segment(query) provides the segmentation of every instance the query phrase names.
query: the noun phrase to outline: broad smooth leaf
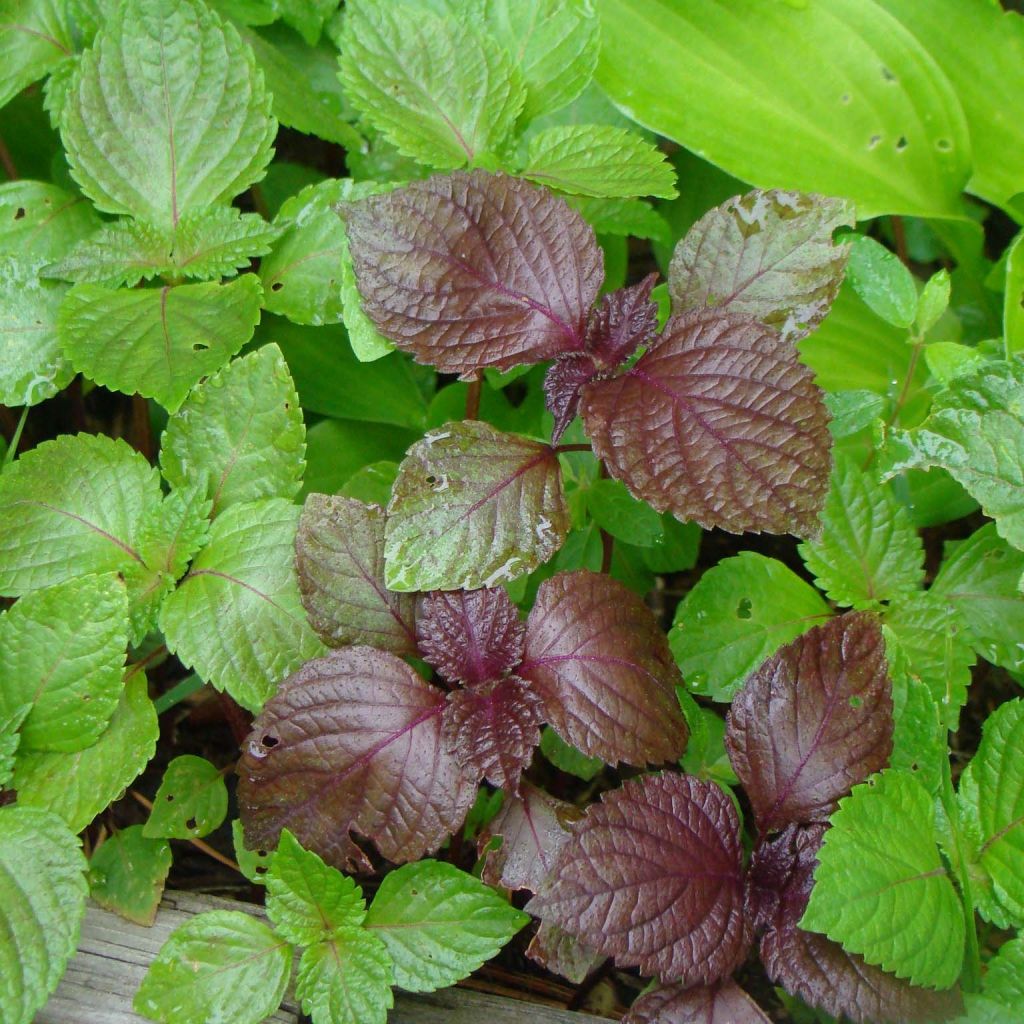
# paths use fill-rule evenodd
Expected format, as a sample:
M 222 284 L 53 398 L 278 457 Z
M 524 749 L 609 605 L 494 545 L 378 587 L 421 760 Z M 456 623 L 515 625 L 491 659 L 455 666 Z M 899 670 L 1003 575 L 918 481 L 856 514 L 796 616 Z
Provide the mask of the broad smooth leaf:
M 478 851 L 487 853 L 481 877 L 488 885 L 514 890 L 524 889 L 537 893 L 553 868 L 559 852 L 570 837 L 570 826 L 581 814 L 573 804 L 552 797 L 544 791 L 524 782 L 518 795 L 507 797 L 500 811 L 481 834 L 478 841 Z M 493 838 L 501 836 L 502 843 L 496 849 L 491 845 Z
M 7 0 L 0 10 L 0 85 L 0 108 L 5 105 L 27 86 L 47 74 L 73 54 L 74 46 L 72 27 L 66 15 L 67 3 L 60 0 Z
M 716 784 L 673 773 L 630 780 L 621 789 L 603 794 L 600 803 L 592 805 L 561 852 L 551 877 L 527 909 L 577 936 L 596 951 L 614 957 L 619 966 L 638 966 L 644 974 L 678 978 L 683 985 L 709 984 L 729 975 L 746 955 L 750 937 L 743 909 L 743 876 L 739 818 L 730 797 Z
M 433 850 L 461 824 L 476 794 L 475 778 L 460 768 L 441 740 L 444 692 L 427 684 L 397 656 L 363 646 L 340 650 L 310 662 L 283 684 L 254 724 L 248 747 L 239 765 L 239 800 L 248 844 L 273 848 L 282 828 L 288 827 L 303 846 L 337 867 L 359 866 L 366 860 L 349 833 L 355 832 L 374 842 L 384 857 L 397 862 L 411 861 Z
M 785 340 L 797 341 L 813 331 L 828 313 L 841 285 L 849 246 L 832 244 L 832 234 L 839 226 L 853 224 L 853 207 L 844 201 L 770 189 L 736 196 L 705 214 L 677 245 L 667 274 L 674 312 L 709 306 L 746 316 L 776 328 Z
M 865 960 L 916 984 L 942 989 L 951 987 L 960 975 L 964 954 L 964 920 L 960 900 L 941 858 L 936 844 L 935 813 L 931 796 L 913 777 L 891 770 L 875 775 L 841 801 L 819 851 L 810 900 L 800 924 L 803 928 L 824 933 L 848 952 L 861 954 Z
M 550 726 L 546 726 L 542 731 L 540 748 L 545 757 L 556 767 L 562 771 L 589 782 L 604 768 L 604 761 L 597 757 L 589 757 L 567 742 Z
M 154 805 L 149 818 L 143 827 L 143 835 L 149 838 L 166 838 L 191 839 L 205 836 L 220 826 L 227 814 L 228 796 L 223 773 L 204 758 L 192 755 L 183 755 L 173 759 L 166 769 L 154 799 Z
M 61 117 L 61 133 L 74 178 L 99 209 L 109 213 L 128 214 L 163 228 L 174 228 L 184 214 L 232 197 L 263 176 L 276 130 L 261 72 L 233 26 L 224 23 L 206 7 L 181 0 L 132 0 L 117 6 L 74 72 Z
M 395 482 L 385 528 L 385 580 L 389 589 L 400 591 L 485 588 L 516 579 L 549 560 L 562 545 L 570 524 L 558 458 L 550 447 L 513 434 L 504 433 L 481 421 L 463 420 L 430 432 L 409 449 Z
M 391 959 L 386 947 L 377 936 L 360 927 L 342 926 L 333 931 L 329 938 L 303 951 L 298 967 L 295 990 L 305 1013 L 311 1015 L 314 1021 L 336 1024 L 386 1024 L 387 1012 L 394 1004 L 391 989 L 393 972 Z
M 250 710 L 258 711 L 282 678 L 323 649 L 307 621 L 299 596 L 293 553 L 299 509 L 280 498 L 231 506 L 214 522 L 208 543 L 193 561 L 190 572 L 163 605 L 159 621 L 169 648 L 188 666 Z
M 174 486 L 183 487 L 205 474 L 205 495 L 211 500 L 213 516 L 232 505 L 271 497 L 292 498 L 298 491 L 304 467 L 305 435 L 302 412 L 288 368 L 277 345 L 270 344 L 236 360 L 194 387 L 178 411 L 170 417 L 162 438 L 160 459 L 163 476 Z
M 499 678 L 516 667 L 522 659 L 524 628 L 517 609 L 503 588 L 470 591 L 436 592 L 421 597 L 417 612 L 417 643 L 419 655 L 450 681 L 457 681 L 470 686 Z
M 830 491 L 823 510 L 821 537 L 799 545 L 800 554 L 819 587 L 836 603 L 857 608 L 869 608 L 910 595 L 920 590 L 924 577 L 924 547 L 907 512 L 885 484 L 881 484 L 869 473 L 860 469 L 850 456 L 838 455 L 835 460 Z
M 360 890 L 352 880 L 326 864 L 314 852 L 304 850 L 288 829 L 284 829 L 265 879 L 267 890 L 267 913 L 278 934 L 294 944 L 308 946 L 327 938 L 338 927 L 359 927 L 365 918 L 365 904 Z
M 394 965 L 394 983 L 407 991 L 433 991 L 456 984 L 497 953 L 519 929 L 529 922 L 529 915 L 519 911 L 477 879 L 448 863 L 427 860 L 397 868 L 384 878 L 367 913 L 365 927 L 385 943 Z
M 731 701 L 749 675 L 781 646 L 828 618 L 832 612 L 819 593 L 781 562 L 747 550 L 734 557 L 723 559 L 703 574 L 678 607 L 668 641 L 689 690 L 718 701 Z
M 751 801 L 759 831 L 765 833 L 796 823 L 827 820 L 842 795 L 887 764 L 892 747 L 892 698 L 882 633 L 877 620 L 865 613 L 847 613 L 809 631 L 769 658 L 750 678 L 734 700 L 727 720 L 726 743 L 732 764 Z
M 155 399 L 172 413 L 179 407 L 191 387 L 202 377 L 219 369 L 251 338 L 260 317 L 261 288 L 254 275 L 247 274 L 223 285 L 215 282 L 130 290 L 111 289 L 89 284 L 75 286 L 61 306 L 58 326 L 63 349 L 75 368 L 98 383 L 129 394 L 136 392 Z
M 88 889 L 85 879 L 86 862 L 80 850 L 80 840 L 53 814 L 22 806 L 8 806 L 0 809 L 0 926 L 6 938 L 0 946 L 0 1021 L 4 1024 L 29 1024 L 59 983 L 67 962 L 76 949 Z
M 755 186 L 789 188 L 853 199 L 861 219 L 887 212 L 937 217 L 960 213 L 960 193 L 969 175 L 971 146 L 961 106 L 945 72 L 906 29 L 874 0 L 836 0 L 829 4 L 759 3 L 741 14 L 726 0 L 609 0 L 600 5 L 603 45 L 596 79 L 613 101 L 636 120 Z M 780 63 L 780 54 L 793 54 L 798 47 L 800 59 Z
M 230 1021 L 234 1024 L 258 1024 L 277 1010 L 291 976 L 292 950 L 288 943 L 278 938 L 266 924 L 246 912 L 215 910 L 197 915 L 174 930 L 151 963 L 133 1002 L 135 1011 L 163 1024 L 208 1024 L 212 1021 Z
M 527 622 L 524 659 L 517 672 L 530 683 L 542 700 L 544 717 L 561 736 L 587 754 L 611 763 L 660 764 L 680 757 L 689 734 L 675 696 L 675 686 L 681 682 L 663 633 L 640 597 L 607 575 L 582 571 L 561 573 L 542 583 Z
M 874 239 L 866 236 L 854 236 L 849 251 L 848 275 L 852 288 L 879 317 L 898 328 L 908 329 L 915 323 L 918 301 L 917 288 L 913 276 L 896 254 Z
M 20 260 L 31 263 L 58 260 L 78 242 L 92 234 L 102 223 L 85 197 L 44 182 L 15 180 L 0 184 L 0 238 L 4 251 L 15 253 Z
M 132 922 L 148 927 L 154 923 L 172 861 L 170 845 L 165 839 L 150 839 L 143 836 L 141 825 L 133 825 L 118 832 L 106 839 L 93 854 L 89 863 L 90 898 L 100 906 L 112 911 Z
M 525 89 L 510 56 L 488 36 L 480 34 L 475 26 L 450 17 L 442 18 L 416 5 L 380 0 L 361 0 L 347 8 L 340 44 L 341 80 L 349 100 L 403 154 L 437 169 L 461 167 L 486 154 L 495 152 L 511 133 L 525 100 Z
M 449 373 L 469 374 L 488 366 L 504 369 L 536 362 L 581 348 L 589 309 L 597 297 L 603 274 L 602 258 L 592 230 L 578 213 L 548 191 L 515 178 L 478 170 L 434 177 L 352 205 L 345 210 L 350 247 L 364 310 L 381 333 L 421 361 Z
M 713 310 L 697 310 L 672 316 L 658 342 L 621 376 L 584 385 L 580 410 L 589 436 L 612 476 L 623 481 L 634 495 L 682 520 L 734 531 L 816 534 L 819 514 L 827 493 L 831 441 L 823 399 L 808 370 L 797 361 L 794 347 L 770 328 L 746 318 Z
M 770 1020 L 749 995 L 729 978 L 715 985 L 686 988 L 680 985 L 663 985 L 644 994 L 636 1001 L 623 1019 L 622 1024 L 769 1024 Z

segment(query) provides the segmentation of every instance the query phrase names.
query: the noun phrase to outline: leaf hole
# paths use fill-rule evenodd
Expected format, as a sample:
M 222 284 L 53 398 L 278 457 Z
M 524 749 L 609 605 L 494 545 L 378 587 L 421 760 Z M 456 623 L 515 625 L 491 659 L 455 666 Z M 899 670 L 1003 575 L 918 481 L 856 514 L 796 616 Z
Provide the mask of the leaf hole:
M 26 210 L 22 207 L 18 207 L 16 211 L 14 216 L 14 220 L 19 220 L 24 218 L 26 214 Z
M 283 287 L 283 282 L 279 281 L 275 281 L 271 286 L 271 291 L 275 292 L 279 292 Z
M 1005 550 L 998 549 L 993 551 L 990 556 L 993 561 L 1002 561 L 1005 556 Z
M 426 478 L 426 483 L 431 486 L 437 482 L 437 477 L 433 475 L 428 475 Z
M 267 734 L 262 737 L 261 743 L 265 747 L 272 748 L 279 744 L 279 739 L 275 736 L 271 734 Z
M 849 707 L 856 709 L 861 707 L 863 703 L 862 697 L 855 695 L 849 696 Z
M 917 761 L 913 761 L 910 767 L 912 771 L 918 771 L 919 769 L 919 765 Z
M 882 139 L 882 136 L 879 134 L 875 134 L 870 137 L 867 145 L 868 150 L 872 150 L 878 146 Z
M 852 99 L 851 93 L 844 93 L 840 98 L 841 103 L 845 104 L 849 104 Z
M 175 798 L 173 794 L 167 794 L 166 799 L 167 802 L 169 803 L 173 802 Z
M 255 866 L 255 873 L 261 875 L 267 873 L 268 869 L 266 866 L 260 865 Z
M 209 345 L 203 342 L 194 342 L 191 349 L 195 352 L 203 351 L 208 349 Z
M 945 138 L 936 139 L 935 145 L 938 150 L 942 152 L 949 152 L 953 148 L 950 140 Z
M 908 139 L 904 136 L 900 136 L 897 140 L 895 147 L 898 152 L 904 151 L 908 146 Z
M 190 830 L 197 830 L 197 824 L 196 819 L 194 816 L 189 818 L 186 822 L 186 827 Z
M 746 620 L 751 618 L 752 612 L 752 604 L 749 598 L 742 598 L 738 604 L 736 610 L 736 614 L 738 618 Z
M 885 81 L 893 83 L 897 81 L 896 75 L 886 66 L 882 64 L 881 69 L 882 77 Z

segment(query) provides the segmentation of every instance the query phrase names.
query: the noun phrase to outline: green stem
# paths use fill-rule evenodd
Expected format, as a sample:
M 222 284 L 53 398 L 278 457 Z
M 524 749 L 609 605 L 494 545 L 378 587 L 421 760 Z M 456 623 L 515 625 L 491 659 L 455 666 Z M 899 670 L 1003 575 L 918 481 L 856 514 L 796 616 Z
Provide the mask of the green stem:
M 153 702 L 157 715 L 161 714 L 175 706 L 200 689 L 206 684 L 197 674 L 192 673 L 169 690 L 157 697 Z
M 22 412 L 17 425 L 8 446 L 3 464 L 4 468 L 14 460 L 27 419 L 30 406 L 25 406 Z

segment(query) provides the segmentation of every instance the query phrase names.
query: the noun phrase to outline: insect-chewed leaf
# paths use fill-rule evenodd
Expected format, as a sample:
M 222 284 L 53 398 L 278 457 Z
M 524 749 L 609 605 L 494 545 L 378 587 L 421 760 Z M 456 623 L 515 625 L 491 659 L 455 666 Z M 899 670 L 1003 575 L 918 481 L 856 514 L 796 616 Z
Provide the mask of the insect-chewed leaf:
M 400 654 L 416 653 L 415 596 L 387 591 L 384 581 L 384 546 L 385 516 L 380 509 L 346 497 L 309 494 L 304 505 L 295 542 L 296 566 L 302 600 L 313 628 L 325 643 L 335 648 L 349 644 L 366 644 Z
M 352 204 L 346 211 L 349 244 L 364 310 L 380 332 L 421 361 L 450 373 L 470 373 L 488 365 L 503 369 L 546 359 L 581 347 L 589 308 L 596 299 L 603 275 L 603 261 L 592 230 L 575 210 L 545 190 L 516 179 L 479 170 L 440 176 Z
M 441 740 L 441 721 L 445 703 L 443 691 L 427 684 L 395 654 L 354 646 L 311 661 L 286 681 L 257 718 L 245 753 L 239 764 L 239 798 L 247 845 L 253 848 L 274 847 L 282 828 L 287 827 L 303 846 L 338 868 L 362 866 L 366 860 L 351 836 L 352 831 L 374 841 L 383 856 L 395 862 L 413 861 L 436 848 L 462 822 L 476 794 L 475 778 L 460 767 Z
M 582 570 L 558 574 L 542 584 L 527 623 L 525 656 L 518 673 L 534 686 L 543 703 L 544 717 L 567 740 L 586 754 L 614 763 L 659 764 L 680 757 L 689 734 L 675 695 L 675 685 L 682 683 L 665 638 L 654 617 L 635 593 L 607 575 Z
M 704 305 L 742 314 L 777 328 L 786 340 L 798 340 L 812 331 L 828 312 L 842 282 L 849 246 L 832 244 L 832 233 L 837 227 L 854 223 L 854 209 L 848 201 L 777 190 L 756 191 L 732 198 L 703 216 L 676 247 L 669 270 L 669 289 L 675 312 Z
M 536 893 L 553 869 L 558 853 L 570 837 L 569 824 L 580 816 L 574 805 L 550 796 L 545 791 L 524 782 L 517 796 L 507 798 L 501 810 L 479 837 L 478 850 L 482 853 L 496 836 L 503 838 L 500 848 L 488 850 L 481 877 L 487 884 L 512 890 L 525 889 Z
M 749 995 L 732 980 L 728 979 L 715 985 L 686 988 L 680 985 L 662 985 L 638 998 L 621 1024 L 769 1024 L 770 1020 Z
M 449 693 L 443 720 L 444 737 L 459 763 L 508 793 L 514 793 L 519 789 L 521 772 L 527 767 L 540 740 L 541 707 L 539 698 L 521 678 L 508 676 L 503 679 L 493 680 Z
M 417 612 L 417 631 L 419 654 L 447 679 L 473 685 L 499 678 L 522 660 L 524 628 L 515 606 L 502 588 L 469 591 L 435 592 L 422 597 Z
M 893 707 L 882 633 L 876 618 L 865 613 L 847 613 L 807 632 L 771 656 L 750 678 L 731 706 L 727 721 L 726 744 L 734 768 L 752 802 L 759 830 L 764 833 L 795 822 L 825 820 L 849 789 L 886 765 L 892 749 Z
M 544 563 L 561 547 L 570 524 L 557 457 L 551 447 L 499 430 L 479 421 L 462 421 L 431 432 L 409 449 L 394 485 L 385 531 L 385 578 L 388 588 L 399 591 L 484 588 L 515 579 Z
M 643 973 L 680 979 L 682 985 L 709 984 L 729 975 L 746 955 L 750 937 L 743 910 L 743 875 L 739 817 L 729 796 L 717 784 L 673 773 L 631 780 L 590 807 L 568 843 L 563 848 L 550 879 L 526 908 L 563 928 L 623 966 L 638 966 Z
M 817 533 L 818 516 L 828 489 L 831 441 L 825 404 L 809 370 L 798 362 L 795 348 L 772 329 L 746 317 L 713 310 L 699 310 L 672 316 L 657 344 L 622 376 L 588 383 L 582 390 L 581 411 L 596 452 L 613 476 L 625 482 L 634 495 L 680 519 L 735 532 L 752 531 Z

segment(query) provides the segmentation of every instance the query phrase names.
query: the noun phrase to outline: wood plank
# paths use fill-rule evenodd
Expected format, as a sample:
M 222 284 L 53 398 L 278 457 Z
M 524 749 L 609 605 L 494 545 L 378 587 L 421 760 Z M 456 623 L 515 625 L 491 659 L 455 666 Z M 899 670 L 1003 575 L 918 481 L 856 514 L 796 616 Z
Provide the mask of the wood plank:
M 171 931 L 196 914 L 213 909 L 240 910 L 265 920 L 264 908 L 250 904 L 177 891 L 167 891 L 152 928 L 136 925 L 94 905 L 88 907 L 82 927 L 79 947 L 53 997 L 35 1019 L 35 1024 L 145 1024 L 146 1019 L 133 1012 L 132 999 L 149 965 Z M 453 988 L 429 994 L 396 993 L 395 1007 L 389 1015 L 389 1024 L 519 1024 L 526 1019 L 533 1024 L 584 1024 L 600 1020 L 589 1015 L 542 1006 L 460 988 Z M 290 987 L 280 1010 L 268 1019 L 273 1024 L 298 1024 L 303 1018 Z

